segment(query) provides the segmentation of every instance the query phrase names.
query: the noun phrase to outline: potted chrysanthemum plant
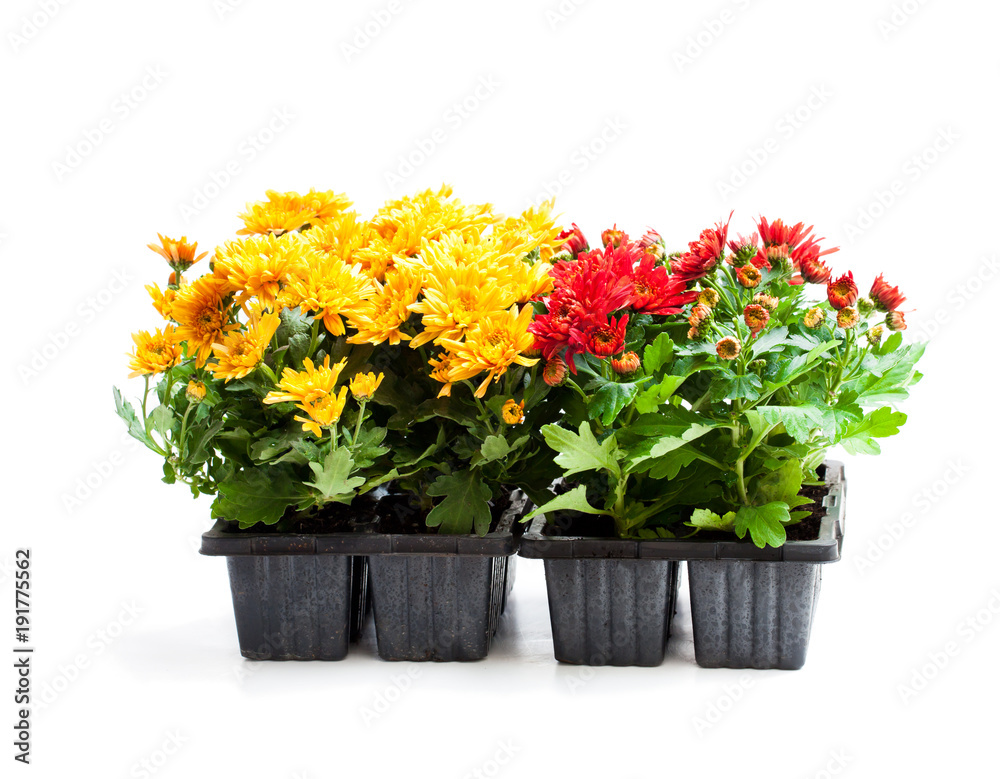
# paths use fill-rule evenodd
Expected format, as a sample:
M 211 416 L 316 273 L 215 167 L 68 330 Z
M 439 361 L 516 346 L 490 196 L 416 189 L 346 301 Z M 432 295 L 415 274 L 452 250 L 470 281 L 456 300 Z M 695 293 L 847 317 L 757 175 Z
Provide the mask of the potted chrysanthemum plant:
M 188 271 L 201 258 L 195 244 L 163 238 L 155 248 L 172 266 L 167 286 L 148 288 L 165 326 L 136 336 L 131 369 L 146 382 L 138 412 L 115 390 L 116 406 L 132 434 L 164 458 L 164 480 L 186 482 L 195 494 L 212 494 L 216 527 L 204 536 L 203 552 L 228 557 L 242 651 L 253 658 L 343 657 L 349 632 L 342 606 L 353 603 L 354 628 L 363 614 L 370 558 L 382 656 L 466 660 L 484 655 L 512 579 L 505 572 L 516 542 L 511 527 L 525 503 L 512 490 L 519 486 L 538 496 L 551 480 L 551 454 L 525 420 L 545 413 L 528 329 L 533 313 L 529 300 L 546 290 L 553 247 L 560 243 L 549 205 L 504 219 L 488 205 L 464 205 L 445 187 L 389 202 L 370 219 L 362 219 L 344 196 L 331 192 L 267 193 L 267 200 L 247 206 L 239 239 L 215 248 L 206 274 L 189 278 Z M 422 566 L 431 578 L 443 566 L 465 577 L 448 591 L 433 596 L 447 605 L 459 597 L 474 602 L 449 624 L 441 613 L 416 636 L 414 616 L 425 604 L 395 599 L 392 577 L 413 578 Z M 473 581 L 486 595 L 464 595 Z M 448 554 L 458 559 L 453 565 L 430 558 Z
M 628 516 L 630 495 L 641 500 L 649 482 L 667 481 L 668 494 L 651 515 L 639 507 L 643 522 L 618 535 L 642 558 L 688 560 L 698 663 L 707 666 L 798 668 L 804 663 L 822 563 L 838 560 L 843 531 L 845 483 L 842 464 L 823 461 L 829 448 L 839 443 L 848 453 L 879 453 L 878 439 L 897 433 L 906 416 L 893 408 L 920 377 L 915 367 L 923 346 L 902 346 L 902 295 L 879 276 L 863 299 L 850 272 L 834 277 L 822 258 L 836 249 L 822 250 L 810 227 L 762 219 L 751 237 L 728 240 L 728 225 L 715 225 L 670 262 L 671 275 L 696 291 L 686 323 L 669 329 L 675 343 L 666 372 L 682 382 L 669 402 L 649 414 L 639 414 L 628 428 L 600 445 L 614 453 L 588 472 L 604 477 L 627 497 L 623 506 L 592 504 L 581 487 L 561 499 L 580 512 Z M 563 462 L 579 455 L 580 441 L 553 439 Z M 809 301 L 810 285 L 824 285 L 823 301 Z

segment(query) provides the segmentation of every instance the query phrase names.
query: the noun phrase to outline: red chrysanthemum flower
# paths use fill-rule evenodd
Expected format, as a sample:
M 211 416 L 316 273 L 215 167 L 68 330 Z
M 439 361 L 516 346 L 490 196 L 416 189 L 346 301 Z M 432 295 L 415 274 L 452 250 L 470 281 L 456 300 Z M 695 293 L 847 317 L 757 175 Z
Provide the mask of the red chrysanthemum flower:
M 715 228 L 702 231 L 698 241 L 689 243 L 689 250 L 671 264 L 671 275 L 689 285 L 695 281 L 704 277 L 710 273 L 722 259 L 725 253 L 729 224 L 728 219 L 726 224 L 717 223 Z
M 849 306 L 853 306 L 857 301 L 859 294 L 858 287 L 854 281 L 852 272 L 850 271 L 836 279 L 828 282 L 827 291 L 828 300 L 833 307 L 838 310 Z
M 882 273 L 875 279 L 869 294 L 876 309 L 883 312 L 888 312 L 896 310 L 906 299 L 900 292 L 898 287 L 890 286 L 884 279 Z
M 580 228 L 574 222 L 570 230 L 564 230 L 559 234 L 558 239 L 562 242 L 559 251 L 564 252 L 568 252 L 575 257 L 579 254 L 589 250 L 589 245 Z
M 664 316 L 679 313 L 683 306 L 695 300 L 699 294 L 697 290 L 688 291 L 685 282 L 670 275 L 666 266 L 656 264 L 656 256 L 645 253 L 638 266 L 632 269 L 631 275 L 633 287 L 630 307 L 637 312 Z
M 536 315 L 528 330 L 535 338 L 534 346 L 549 360 L 570 343 L 570 332 L 578 320 L 581 310 L 579 304 L 572 297 L 565 293 L 556 293 L 546 298 L 547 313 Z
M 716 343 L 716 350 L 719 357 L 724 360 L 733 360 L 739 355 L 741 347 L 739 342 L 735 338 L 727 336 Z
M 761 216 L 757 223 L 759 233 L 765 247 L 784 245 L 791 250 L 807 239 L 813 228 L 805 226 L 802 222 L 789 226 L 785 225 L 781 219 L 774 220 L 772 223 L 768 223 L 767 219 Z
M 756 288 L 760 283 L 762 279 L 762 275 L 760 270 L 751 263 L 737 270 L 737 281 L 744 287 L 750 289 Z
M 567 367 L 565 362 L 559 355 L 555 355 L 548 359 L 543 369 L 542 374 L 543 381 L 548 385 L 554 387 L 560 386 L 565 382 L 567 371 Z
M 887 314 L 885 320 L 886 327 L 893 332 L 906 330 L 907 326 L 905 320 L 904 312 L 896 311 L 892 311 Z
M 627 234 L 617 228 L 614 224 L 613 228 L 607 229 L 602 232 L 602 242 L 605 247 L 612 246 L 617 249 L 623 244 L 628 242 L 628 238 Z
M 815 284 L 825 284 L 831 279 L 831 269 L 825 265 L 823 261 L 819 259 L 805 258 L 799 265 L 799 269 L 803 279 L 807 282 Z
M 611 317 L 604 323 L 593 326 L 587 334 L 586 350 L 597 357 L 607 357 L 619 353 L 624 349 L 626 328 L 629 316 L 625 314 L 618 319 Z
M 769 320 L 770 315 L 767 309 L 761 305 L 757 304 L 751 304 L 744 309 L 744 321 L 750 329 L 752 335 L 755 335 L 765 328 Z
M 616 374 L 622 376 L 629 376 L 637 372 L 641 366 L 641 362 L 637 353 L 633 351 L 629 351 L 617 358 L 613 357 L 610 361 L 611 367 Z

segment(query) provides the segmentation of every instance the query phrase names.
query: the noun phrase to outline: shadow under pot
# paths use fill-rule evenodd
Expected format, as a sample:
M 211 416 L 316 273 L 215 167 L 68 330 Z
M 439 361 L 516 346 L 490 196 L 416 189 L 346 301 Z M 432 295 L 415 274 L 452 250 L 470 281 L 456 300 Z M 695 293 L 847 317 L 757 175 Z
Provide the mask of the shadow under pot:
M 375 529 L 375 518 L 372 514 L 345 532 L 286 533 L 240 530 L 232 523 L 220 520 L 202 536 L 201 554 L 226 557 L 241 656 L 254 660 L 341 660 L 347 655 L 349 643 L 358 639 L 371 607 L 369 597 L 369 577 L 366 540 Z
M 378 653 L 382 659 L 396 661 L 473 661 L 486 657 L 514 582 L 517 543 L 520 535 L 519 519 L 526 510 L 527 499 L 517 490 L 510 497 L 509 505 L 496 507 L 492 529 L 484 536 L 421 533 L 423 518 L 409 513 L 406 495 L 387 495 L 380 506 L 384 530 L 375 536 L 380 548 L 369 556 L 371 587 Z M 397 513 L 408 516 L 411 521 L 402 525 L 388 518 Z

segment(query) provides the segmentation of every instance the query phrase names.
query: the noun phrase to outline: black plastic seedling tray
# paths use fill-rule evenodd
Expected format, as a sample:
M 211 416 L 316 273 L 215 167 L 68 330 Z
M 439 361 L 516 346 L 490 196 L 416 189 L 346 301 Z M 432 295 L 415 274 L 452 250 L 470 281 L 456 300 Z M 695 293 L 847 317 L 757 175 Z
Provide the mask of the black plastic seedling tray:
M 677 575 L 663 566 L 687 560 L 697 663 L 706 667 L 800 668 L 804 662 L 821 578 L 821 563 L 839 561 L 844 532 L 846 483 L 842 462 L 827 461 L 823 475 L 830 489 L 823 502 L 827 509 L 816 540 L 787 542 L 783 547 L 759 549 L 748 541 L 709 541 L 696 539 L 628 539 L 557 535 L 541 516 L 535 518 L 521 541 L 520 556 L 544 560 L 556 658 L 563 662 L 590 664 L 655 665 L 662 661 L 670 628 Z M 668 582 L 676 582 L 672 593 Z

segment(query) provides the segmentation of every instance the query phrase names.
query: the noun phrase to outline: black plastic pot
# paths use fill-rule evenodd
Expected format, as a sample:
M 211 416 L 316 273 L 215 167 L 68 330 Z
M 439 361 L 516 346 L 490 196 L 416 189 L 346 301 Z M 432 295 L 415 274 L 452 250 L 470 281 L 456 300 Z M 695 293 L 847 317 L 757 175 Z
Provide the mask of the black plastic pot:
M 246 658 L 256 660 L 341 660 L 347 655 L 349 641 L 359 635 L 370 606 L 368 595 L 369 571 L 365 553 L 369 547 L 371 536 L 363 533 L 289 534 L 257 534 L 234 531 L 222 520 L 202 536 L 201 554 L 226 557 L 241 653 Z
M 485 536 L 422 534 L 379 534 L 375 539 L 380 548 L 370 555 L 371 585 L 378 653 L 384 660 L 437 661 L 472 661 L 486 657 L 514 582 L 517 543 L 520 532 L 517 522 L 525 511 L 526 499 L 516 492 L 511 505 L 500 518 L 494 530 Z
M 642 542 L 612 538 L 554 534 L 543 516 L 537 516 L 522 539 L 519 555 L 544 561 L 555 657 L 560 662 L 585 665 L 652 666 L 660 664 L 664 658 L 675 608 L 680 569 L 678 561 L 641 559 Z
M 824 475 L 830 491 L 823 500 L 828 512 L 822 521 L 818 538 L 813 541 L 791 541 L 777 549 L 759 549 L 748 543 L 716 545 L 714 559 L 691 560 L 688 569 L 696 658 L 699 666 L 714 667 L 797 670 L 804 665 L 822 576 L 822 564 L 839 561 L 844 531 L 846 482 L 843 463 L 828 461 Z
M 804 663 L 821 574 L 820 564 L 839 560 L 843 535 L 845 482 L 843 463 L 830 461 L 825 464 L 825 477 L 830 489 L 823 503 L 827 508 L 817 540 L 788 542 L 781 548 L 759 549 L 747 540 L 720 541 L 664 539 L 639 540 L 570 535 L 572 528 L 559 530 L 547 525 L 544 516 L 536 517 L 521 542 L 520 555 L 544 560 L 556 660 L 572 664 L 656 665 L 663 661 L 674 610 L 679 562 L 687 560 L 697 663 L 705 667 L 797 669 Z

